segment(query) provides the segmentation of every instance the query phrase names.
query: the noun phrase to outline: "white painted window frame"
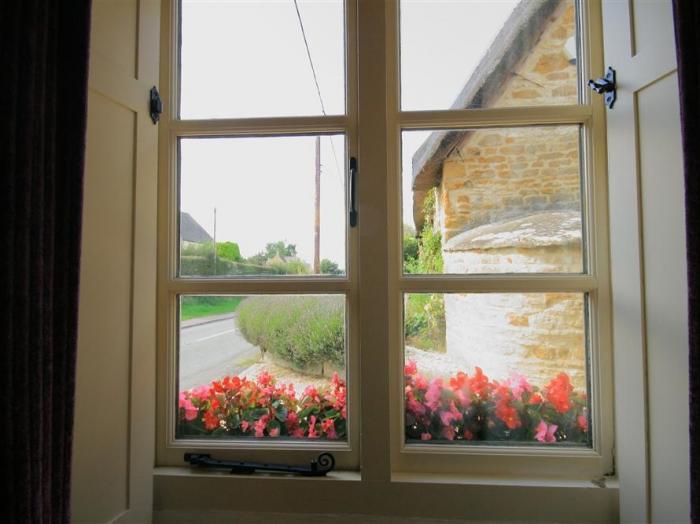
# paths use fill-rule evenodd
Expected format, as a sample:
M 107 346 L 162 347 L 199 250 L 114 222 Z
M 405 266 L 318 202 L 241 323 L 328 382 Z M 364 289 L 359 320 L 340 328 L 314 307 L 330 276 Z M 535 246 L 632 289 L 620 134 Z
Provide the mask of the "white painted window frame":
M 575 106 L 442 111 L 401 112 L 399 108 L 398 0 L 346 0 L 347 80 L 347 115 L 335 116 L 197 120 L 176 120 L 178 79 L 177 66 L 177 0 L 163 0 L 161 32 L 161 92 L 165 103 L 159 132 L 158 277 L 158 400 L 156 462 L 164 476 L 175 474 L 166 468 L 182 466 L 184 450 L 205 449 L 221 458 L 304 462 L 317 451 L 333 450 L 340 469 L 360 473 L 345 480 L 386 483 L 452 483 L 487 477 L 505 484 L 539 480 L 584 483 L 613 471 L 612 366 L 606 191 L 605 111 L 602 101 L 583 90 L 583 104 Z M 405 446 L 403 439 L 403 298 L 403 292 L 517 292 L 572 291 L 590 293 L 591 328 L 592 450 L 481 446 Z M 540 124 L 582 124 L 586 130 L 583 151 L 586 170 L 589 261 L 587 275 L 403 276 L 401 255 L 400 134 L 402 129 L 439 129 L 481 126 L 510 126 Z M 223 442 L 175 440 L 176 298 L 178 293 L 223 293 L 242 294 L 265 293 L 344 293 L 348 297 L 349 409 L 350 434 L 348 444 L 325 442 Z M 177 138 L 189 136 L 254 136 L 315 133 L 346 132 L 349 157 L 356 156 L 359 162 L 359 226 L 348 233 L 348 272 L 346 278 L 309 277 L 270 279 L 181 279 L 176 277 L 177 201 Z M 603 70 L 601 9 L 600 0 L 580 0 L 582 79 Z

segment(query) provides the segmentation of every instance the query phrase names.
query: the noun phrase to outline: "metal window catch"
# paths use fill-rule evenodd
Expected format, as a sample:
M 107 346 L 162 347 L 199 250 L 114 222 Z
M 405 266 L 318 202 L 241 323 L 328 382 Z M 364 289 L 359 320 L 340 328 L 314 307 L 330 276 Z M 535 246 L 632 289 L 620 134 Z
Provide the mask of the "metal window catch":
M 608 67 L 605 77 L 595 80 L 589 80 L 588 85 L 592 90 L 599 94 L 603 94 L 605 103 L 608 108 L 612 109 L 616 99 L 616 72 L 612 67 Z
M 358 212 L 356 206 L 356 186 L 358 170 L 357 165 L 357 159 L 351 156 L 349 164 L 350 203 L 349 222 L 350 227 L 356 227 L 358 220 Z
M 163 110 L 163 104 L 157 89 L 154 85 L 150 90 L 149 103 L 149 110 L 151 119 L 154 125 L 159 121 L 159 117 Z
M 334 468 L 335 464 L 335 460 L 332 454 L 328 453 L 323 453 L 319 455 L 317 459 L 313 459 L 308 466 L 300 466 L 281 464 L 273 464 L 242 461 L 228 461 L 213 459 L 210 455 L 206 454 L 184 453 L 184 460 L 188 462 L 193 466 L 209 468 L 229 469 L 231 474 L 253 474 L 256 470 L 289 473 L 305 476 L 324 476 Z

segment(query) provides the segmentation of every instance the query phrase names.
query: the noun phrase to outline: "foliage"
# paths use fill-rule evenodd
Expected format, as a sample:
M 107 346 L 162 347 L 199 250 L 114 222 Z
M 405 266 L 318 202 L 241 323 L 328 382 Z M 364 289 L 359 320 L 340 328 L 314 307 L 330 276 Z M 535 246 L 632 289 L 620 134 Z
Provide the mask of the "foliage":
M 321 274 L 341 275 L 345 272 L 339 269 L 338 264 L 328 259 L 322 259 L 320 262 L 320 270 Z
M 346 439 L 346 386 L 336 373 L 327 387 L 318 388 L 309 385 L 298 399 L 293 385 L 277 385 L 275 379 L 268 372 L 264 372 L 254 381 L 235 376 L 212 382 L 211 386 L 203 386 L 180 393 L 178 409 L 179 416 L 178 433 L 182 436 L 254 437 L 258 438 L 271 437 L 342 439 Z
M 405 431 L 407 439 L 446 441 L 501 441 L 553 443 L 573 443 L 586 444 L 590 442 L 586 393 L 575 391 L 566 373 L 560 373 L 541 390 L 530 384 L 523 375 L 514 374 L 504 382 L 489 379 L 478 366 L 472 376 L 459 372 L 446 382 L 439 377 L 429 381 L 419 373 L 415 362 L 409 362 L 405 367 Z
M 234 262 L 241 262 L 243 261 L 238 244 L 234 242 L 217 242 L 217 257 L 220 259 L 226 260 Z
M 239 262 L 233 262 L 221 259 L 216 260 L 216 268 L 212 252 L 203 256 L 182 255 L 180 259 L 180 274 L 187 276 L 235 275 L 283 274 L 278 268 Z
M 278 242 L 267 243 L 263 255 L 265 258 L 265 260 L 269 260 L 275 257 L 292 257 L 297 255 L 295 244 L 287 244 L 283 241 L 276 241 Z
M 409 294 L 405 304 L 405 330 L 404 335 L 409 343 L 422 349 L 444 351 L 445 347 L 445 321 L 444 298 L 443 294 Z M 412 228 L 404 226 L 403 250 L 404 266 L 406 273 L 419 274 L 426 274 L 443 273 L 443 263 L 440 232 L 435 222 L 436 190 L 432 189 L 426 196 L 423 203 L 423 211 L 424 221 L 420 237 L 416 238 L 412 233 Z
M 235 296 L 197 295 L 184 295 L 181 300 L 181 305 L 180 314 L 181 320 L 187 320 L 189 319 L 234 312 L 244 297 Z
M 445 321 L 444 298 L 442 294 L 430 293 L 411 293 L 406 296 L 405 305 L 405 314 L 404 334 L 407 343 L 418 348 L 445 352 Z
M 247 298 L 238 308 L 238 324 L 244 337 L 251 343 L 260 347 L 263 357 L 268 351 L 275 357 L 303 370 L 315 365 L 320 366 L 322 373 L 326 362 L 340 367 L 344 365 L 344 306 L 342 297 L 326 296 L 256 296 Z
M 279 257 L 276 257 L 266 262 L 266 267 L 270 268 L 277 274 L 283 274 L 302 275 L 310 273 L 310 269 L 306 263 L 296 258 L 285 260 Z

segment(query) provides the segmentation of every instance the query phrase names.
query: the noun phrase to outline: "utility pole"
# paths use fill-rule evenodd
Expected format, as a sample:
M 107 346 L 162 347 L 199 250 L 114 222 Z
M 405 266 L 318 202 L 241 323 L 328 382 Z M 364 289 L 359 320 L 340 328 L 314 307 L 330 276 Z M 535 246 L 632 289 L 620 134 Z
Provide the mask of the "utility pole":
M 315 149 L 315 212 L 314 235 L 314 258 L 313 269 L 315 274 L 320 274 L 320 178 L 321 174 L 320 153 L 320 136 L 316 136 Z
M 216 211 L 216 207 L 214 207 L 214 214 L 213 237 L 213 265 L 214 275 L 217 275 L 217 255 L 216 232 L 217 220 Z

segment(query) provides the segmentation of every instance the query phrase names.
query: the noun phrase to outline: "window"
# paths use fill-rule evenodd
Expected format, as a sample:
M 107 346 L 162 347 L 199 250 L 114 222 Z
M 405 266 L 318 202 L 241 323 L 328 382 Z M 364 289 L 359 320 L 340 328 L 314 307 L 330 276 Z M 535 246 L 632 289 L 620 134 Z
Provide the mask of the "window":
M 588 1 L 434 2 L 407 0 L 386 2 L 386 27 L 371 17 L 374 7 L 353 2 L 202 2 L 171 2 L 168 107 L 161 129 L 159 308 L 161 351 L 159 462 L 180 465 L 183 449 L 215 449 L 220 456 L 303 462 L 314 451 L 333 450 L 341 469 L 360 470 L 364 479 L 406 478 L 406 473 L 451 473 L 591 479 L 612 468 L 610 342 L 602 107 L 581 88 L 589 70 L 600 69 L 600 49 L 590 20 L 596 16 Z M 359 218 L 357 228 L 349 224 L 356 191 Z M 358 178 L 350 177 L 351 158 L 357 158 Z

